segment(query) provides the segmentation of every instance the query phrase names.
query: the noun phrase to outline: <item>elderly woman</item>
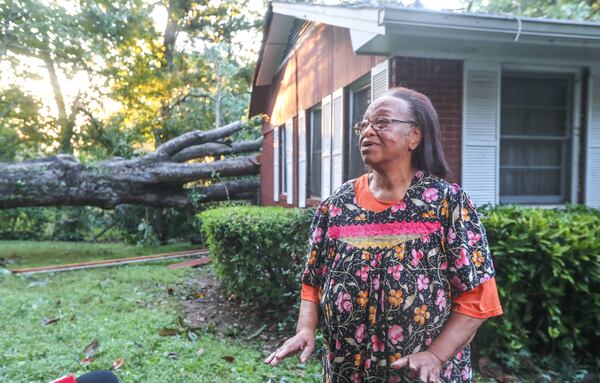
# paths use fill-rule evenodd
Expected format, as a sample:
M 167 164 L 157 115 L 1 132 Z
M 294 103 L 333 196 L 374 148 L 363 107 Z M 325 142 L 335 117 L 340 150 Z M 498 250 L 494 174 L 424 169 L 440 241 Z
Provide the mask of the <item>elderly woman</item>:
M 313 219 L 307 265 L 302 280 L 302 299 L 296 333 L 264 361 L 273 366 L 289 355 L 301 351 L 300 362 L 305 362 L 314 351 L 316 330 L 321 312 L 325 346 L 323 382 L 402 382 L 418 379 L 422 382 L 471 382 L 470 342 L 485 319 L 502 313 L 494 278 L 495 273 L 485 233 L 473 203 L 461 187 L 444 180 L 448 172 L 440 141 L 440 129 L 437 114 L 427 96 L 405 88 L 393 88 L 369 106 L 362 121 L 356 125 L 362 159 L 373 171 L 344 184 L 320 204 Z

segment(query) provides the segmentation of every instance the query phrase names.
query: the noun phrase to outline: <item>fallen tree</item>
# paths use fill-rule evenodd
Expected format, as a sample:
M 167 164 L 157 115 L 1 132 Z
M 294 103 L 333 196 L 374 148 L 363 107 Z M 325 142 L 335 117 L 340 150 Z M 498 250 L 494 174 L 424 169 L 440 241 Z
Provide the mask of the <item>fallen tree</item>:
M 246 199 L 255 197 L 260 184 L 256 177 L 239 177 L 259 174 L 259 157 L 255 154 L 239 156 L 240 153 L 259 152 L 261 147 L 261 140 L 228 144 L 226 137 L 250 125 L 239 121 L 234 123 L 207 131 L 192 131 L 177 137 L 157 147 L 155 151 L 135 159 L 114 158 L 89 164 L 80 162 L 73 155 L 61 155 L 22 162 L 0 163 L 0 208 L 43 206 L 94 206 L 109 209 L 121 204 L 139 204 L 158 207 L 188 207 L 201 202 L 232 199 Z M 218 158 L 223 155 L 236 155 L 232 157 L 212 162 L 198 162 L 186 163 L 186 161 L 211 156 Z M 194 187 L 183 187 L 191 183 L 196 183 Z

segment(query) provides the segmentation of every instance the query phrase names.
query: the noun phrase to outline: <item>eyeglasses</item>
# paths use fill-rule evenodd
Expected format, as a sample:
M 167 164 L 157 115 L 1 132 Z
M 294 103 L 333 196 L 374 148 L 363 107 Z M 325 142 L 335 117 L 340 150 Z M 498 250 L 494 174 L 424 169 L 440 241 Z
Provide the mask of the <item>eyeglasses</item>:
M 378 117 L 373 120 L 366 120 L 360 121 L 355 124 L 353 128 L 358 135 L 362 135 L 369 125 L 376 131 L 382 131 L 388 128 L 389 125 L 394 122 L 401 123 L 405 123 L 413 125 L 416 125 L 416 122 L 412 120 L 407 121 L 403 120 L 395 119 L 387 117 Z

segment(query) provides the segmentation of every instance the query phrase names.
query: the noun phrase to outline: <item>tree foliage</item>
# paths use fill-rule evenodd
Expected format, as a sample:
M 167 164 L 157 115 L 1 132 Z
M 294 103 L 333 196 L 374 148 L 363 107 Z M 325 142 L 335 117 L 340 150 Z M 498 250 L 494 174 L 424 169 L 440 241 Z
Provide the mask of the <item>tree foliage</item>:
M 37 0 L 8 0 L 0 4 L 0 64 L 10 69 L 2 75 L 3 94 L 14 89 L 39 107 L 22 109 L 20 121 L 38 121 L 39 132 L 50 132 L 44 154 L 73 153 L 90 160 L 115 156 L 133 157 L 189 130 L 206 130 L 238 120 L 246 114 L 254 57 L 241 55 L 237 34 L 242 31 L 257 31 L 261 14 L 248 12 L 248 0 L 223 1 L 165 0 L 154 2 L 142 0 L 47 1 Z M 22 84 L 42 77 L 52 89 L 52 114 L 42 107 L 42 101 L 49 96 L 32 92 L 28 94 Z M 28 141 L 24 136 L 16 136 L 18 121 L 5 118 L 2 126 L 0 142 Z M 18 154 L 22 145 L 15 145 L 11 153 L 6 152 L 2 159 L 20 158 Z M 72 84 L 75 78 L 85 80 L 80 84 Z M 165 21 L 163 26 L 159 26 L 160 14 Z M 36 63 L 28 67 L 25 62 Z
M 496 13 L 538 18 L 566 19 L 586 21 L 600 21 L 600 1 L 596 0 L 554 0 L 550 1 L 544 0 L 465 0 L 466 11 L 477 12 Z

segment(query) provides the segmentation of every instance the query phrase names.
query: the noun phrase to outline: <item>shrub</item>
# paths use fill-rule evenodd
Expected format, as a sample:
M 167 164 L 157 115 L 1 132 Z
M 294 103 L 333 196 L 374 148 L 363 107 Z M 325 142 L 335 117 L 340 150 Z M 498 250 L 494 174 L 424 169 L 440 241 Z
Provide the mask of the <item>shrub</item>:
M 475 345 L 485 353 L 492 356 L 502 356 L 515 367 L 519 367 L 519 355 L 534 354 L 547 357 L 548 363 L 567 360 L 599 366 L 597 357 L 600 353 L 600 211 L 591 208 L 570 206 L 565 209 L 545 209 L 510 206 L 498 206 L 481 210 L 497 271 L 497 283 L 504 311 L 504 316 L 486 322 Z
M 177 240 L 184 240 L 193 236 L 198 236 L 198 223 L 195 217 L 195 213 L 189 209 L 159 208 L 130 205 L 121 205 L 112 210 L 105 210 L 94 207 L 71 207 L 67 206 L 0 209 L 0 240 L 44 240 L 67 241 L 89 241 L 98 239 L 104 241 L 124 241 L 135 244 L 146 245 Z
M 0 209 L 0 240 L 41 240 L 48 239 L 51 235 L 55 219 L 54 209 L 48 208 L 41 208 L 36 207 L 32 208 L 6 209 L 4 210 Z
M 546 209 L 511 206 L 497 206 L 479 209 L 486 229 L 497 272 L 496 280 L 505 315 L 487 322 L 480 331 L 475 344 L 476 352 L 498 359 L 513 368 L 520 368 L 523 354 L 541 356 L 536 362 L 542 366 L 561 369 L 574 362 L 599 368 L 600 342 L 600 211 L 580 206 L 570 206 L 564 209 Z M 228 290 L 244 300 L 273 306 L 296 301 L 299 293 L 300 275 L 303 269 L 308 231 L 314 209 L 287 209 L 275 207 L 233 207 L 210 210 L 198 215 L 202 222 L 202 231 L 220 276 Z M 558 360 L 563 366 L 555 365 Z
M 314 213 L 314 209 L 288 209 L 277 207 L 249 207 L 230 207 L 208 210 L 198 215 L 202 223 L 202 233 L 215 263 L 215 267 L 227 290 L 243 300 L 273 307 L 281 307 L 297 301 L 300 287 L 300 276 L 305 264 L 305 254 L 311 217 Z

